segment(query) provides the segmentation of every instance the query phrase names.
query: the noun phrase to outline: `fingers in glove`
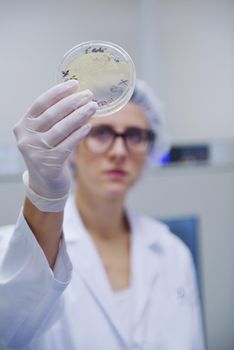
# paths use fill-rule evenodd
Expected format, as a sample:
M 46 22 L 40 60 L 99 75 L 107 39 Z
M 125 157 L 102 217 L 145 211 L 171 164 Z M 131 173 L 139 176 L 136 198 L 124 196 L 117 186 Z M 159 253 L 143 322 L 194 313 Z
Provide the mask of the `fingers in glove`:
M 76 110 L 68 116 L 57 123 L 49 130 L 46 132 L 41 134 L 42 138 L 42 142 L 48 147 L 46 148 L 51 148 L 56 146 L 63 142 L 67 138 L 69 138 L 71 134 L 79 130 L 96 111 L 98 107 L 96 102 L 91 101 L 85 105 Z M 84 137 L 81 131 L 79 139 Z
M 92 125 L 88 123 L 87 123 L 77 130 L 75 131 L 71 134 L 59 144 L 58 149 L 62 149 L 62 150 L 67 152 L 67 154 L 66 159 L 68 156 L 89 133 L 92 127 Z
M 29 109 L 26 114 L 26 118 L 28 116 L 35 118 L 42 114 L 43 113 L 49 108 L 64 98 L 76 92 L 79 86 L 78 82 L 75 80 L 69 80 L 69 81 L 56 85 L 51 88 L 37 98 Z
M 92 92 L 89 90 L 83 90 L 85 91 L 78 92 L 64 98 L 52 106 L 43 113 L 37 118 L 28 118 L 27 124 L 30 129 L 35 131 L 42 132 L 47 131 L 64 118 L 67 118 L 71 114 L 80 107 L 86 104 L 92 100 L 93 96 Z

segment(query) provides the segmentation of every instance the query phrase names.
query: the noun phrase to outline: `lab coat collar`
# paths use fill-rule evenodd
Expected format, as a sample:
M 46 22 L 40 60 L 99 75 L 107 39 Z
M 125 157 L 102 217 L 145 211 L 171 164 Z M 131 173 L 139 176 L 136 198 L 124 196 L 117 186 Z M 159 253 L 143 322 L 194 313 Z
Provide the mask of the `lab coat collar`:
M 163 237 L 162 233 L 169 230 L 165 225 L 147 217 L 137 215 L 130 210 L 126 208 L 126 214 L 130 224 L 131 230 L 134 236 L 140 236 L 142 246 L 151 249 L 155 252 L 163 252 Z M 85 228 L 76 205 L 74 195 L 71 195 L 66 203 L 64 219 L 64 227 L 66 228 L 65 237 L 66 242 L 72 243 L 73 242 L 77 242 L 83 239 L 87 234 L 87 232 Z M 142 234 L 140 226 L 142 225 L 142 221 L 144 224 L 144 233 Z M 83 230 L 76 230 L 81 225 Z M 154 228 L 152 231 L 152 221 L 154 224 Z M 147 232 L 146 229 L 146 224 L 147 226 Z
M 130 340 L 124 330 L 118 317 L 111 287 L 102 263 L 92 240 L 86 230 L 77 210 L 74 197 L 70 197 L 65 210 L 64 227 L 65 240 L 69 243 L 77 243 L 76 253 L 76 260 L 72 262 L 76 267 L 89 290 L 96 300 L 116 331 L 117 331 L 126 347 Z M 137 332 L 138 327 L 143 316 L 146 311 L 151 291 L 157 280 L 159 273 L 163 252 L 163 247 L 160 241 L 160 236 L 165 229 L 163 225 L 143 217 L 136 216 L 127 210 L 127 214 L 131 228 L 132 235 L 131 254 L 131 263 L 132 275 L 131 286 L 133 290 L 134 309 L 133 316 L 134 331 Z

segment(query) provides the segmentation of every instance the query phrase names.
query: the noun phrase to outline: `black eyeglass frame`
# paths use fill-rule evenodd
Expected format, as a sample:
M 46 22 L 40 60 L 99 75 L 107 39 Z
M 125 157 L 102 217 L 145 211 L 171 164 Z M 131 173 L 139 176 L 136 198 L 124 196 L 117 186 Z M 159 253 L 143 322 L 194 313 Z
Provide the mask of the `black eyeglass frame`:
M 156 136 L 155 132 L 151 129 L 145 129 L 137 127 L 131 127 L 127 128 L 124 132 L 118 132 L 114 130 L 111 126 L 107 125 L 99 125 L 93 127 L 88 135 L 84 138 L 84 143 L 86 147 L 90 152 L 98 154 L 103 154 L 109 151 L 113 145 L 117 137 L 121 137 L 123 139 L 124 143 L 125 146 L 129 153 L 142 154 L 146 153 L 150 153 L 153 147 L 155 142 Z M 88 142 L 89 138 L 94 134 L 94 132 L 102 128 L 103 128 L 107 129 L 112 137 L 112 139 L 110 143 L 107 147 L 107 148 L 101 151 L 95 151 L 89 147 Z M 146 149 L 141 152 L 138 151 L 134 152 L 134 148 L 130 146 L 128 142 L 127 141 L 127 137 L 128 139 L 130 133 L 135 130 L 139 130 L 141 132 L 141 136 L 143 136 L 145 144 L 146 144 Z

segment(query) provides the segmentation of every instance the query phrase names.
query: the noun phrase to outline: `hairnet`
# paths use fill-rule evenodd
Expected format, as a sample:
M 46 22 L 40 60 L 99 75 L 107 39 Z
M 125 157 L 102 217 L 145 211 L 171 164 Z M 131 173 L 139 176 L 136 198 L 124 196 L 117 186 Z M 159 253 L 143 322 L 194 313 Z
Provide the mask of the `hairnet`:
M 145 115 L 149 122 L 149 124 L 153 131 L 155 132 L 156 136 L 154 147 L 151 154 L 151 158 L 154 164 L 159 164 L 162 158 L 169 150 L 170 145 L 169 144 L 169 139 L 165 129 L 165 125 L 164 114 L 162 109 L 162 105 L 160 101 L 156 96 L 150 87 L 142 80 L 137 79 L 134 91 L 130 101 L 141 107 Z

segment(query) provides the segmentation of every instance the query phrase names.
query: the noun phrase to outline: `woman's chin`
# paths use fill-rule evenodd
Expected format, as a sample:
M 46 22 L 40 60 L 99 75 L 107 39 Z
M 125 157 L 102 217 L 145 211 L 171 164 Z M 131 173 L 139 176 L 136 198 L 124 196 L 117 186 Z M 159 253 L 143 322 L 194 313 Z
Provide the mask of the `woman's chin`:
M 122 184 L 113 184 L 106 186 L 106 187 L 103 192 L 106 198 L 113 199 L 122 199 L 126 196 L 126 192 L 127 194 L 129 188 Z

